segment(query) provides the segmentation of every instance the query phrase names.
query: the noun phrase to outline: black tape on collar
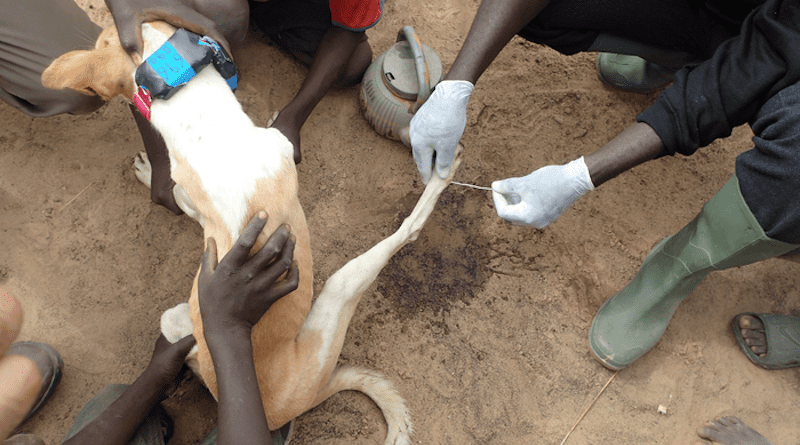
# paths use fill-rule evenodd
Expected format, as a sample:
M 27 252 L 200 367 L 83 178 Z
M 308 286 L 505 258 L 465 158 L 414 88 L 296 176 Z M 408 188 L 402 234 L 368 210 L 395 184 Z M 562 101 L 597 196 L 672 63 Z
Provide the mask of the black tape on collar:
M 168 99 L 201 70 L 209 64 L 213 64 L 215 68 L 226 80 L 231 89 L 235 89 L 237 85 L 237 69 L 235 64 L 223 47 L 210 37 L 203 37 L 184 29 L 178 29 L 163 45 L 145 60 L 136 70 L 135 78 L 136 84 L 150 91 L 150 96 L 161 99 Z

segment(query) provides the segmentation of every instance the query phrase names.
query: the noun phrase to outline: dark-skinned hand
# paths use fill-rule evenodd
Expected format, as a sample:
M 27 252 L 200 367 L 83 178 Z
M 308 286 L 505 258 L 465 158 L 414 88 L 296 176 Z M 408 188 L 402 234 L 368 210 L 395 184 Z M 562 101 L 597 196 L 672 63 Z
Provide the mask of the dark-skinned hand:
M 155 345 L 154 351 L 146 372 L 148 372 L 165 385 L 172 383 L 180 373 L 183 367 L 187 355 L 196 342 L 192 335 L 188 335 L 172 345 L 163 335 L 159 335 Z
M 247 329 L 247 333 L 257 323 L 273 303 L 297 288 L 299 279 L 299 271 L 293 257 L 295 242 L 294 236 L 289 234 L 289 227 L 285 225 L 278 228 L 261 248 L 251 258 L 247 257 L 267 221 L 267 213 L 261 210 L 248 224 L 233 247 L 217 265 L 216 241 L 209 237 L 198 280 L 198 291 L 199 303 L 206 339 L 217 333 L 223 334 L 232 330 Z M 287 273 L 285 279 L 280 279 L 283 274 Z
M 130 54 L 135 53 L 142 54 L 143 42 L 141 32 L 141 25 L 146 22 L 155 21 L 165 21 L 178 28 L 184 28 L 202 36 L 210 36 L 222 45 L 230 53 L 230 47 L 228 42 L 219 30 L 214 22 L 197 11 L 190 0 L 105 0 L 117 27 L 121 44 L 124 50 Z
M 292 122 L 288 116 L 287 118 L 287 113 L 280 113 L 275 120 L 270 126 L 277 129 L 293 144 L 294 150 L 294 160 L 295 164 L 299 164 L 302 159 L 302 155 L 300 145 L 300 136 L 299 131 L 300 129 L 296 122 Z

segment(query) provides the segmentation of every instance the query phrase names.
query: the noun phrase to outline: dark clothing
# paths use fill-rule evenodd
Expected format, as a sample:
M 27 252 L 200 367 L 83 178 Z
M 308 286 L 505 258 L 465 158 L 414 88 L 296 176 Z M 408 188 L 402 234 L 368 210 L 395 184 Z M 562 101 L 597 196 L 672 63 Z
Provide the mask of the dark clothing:
M 700 65 L 687 67 L 677 73 L 673 85 L 662 93 L 655 103 L 636 118 L 650 125 L 661 138 L 666 154 L 679 153 L 689 155 L 716 139 L 729 136 L 735 126 L 750 123 L 755 134 L 755 148 L 739 156 L 736 163 L 736 171 L 745 200 L 767 235 L 774 239 L 800 245 L 800 123 L 800 71 L 800 3 L 796 0 L 769 0 L 748 16 L 738 36 L 723 43 L 711 58 Z
M 528 40 L 551 47 L 560 52 L 569 55 L 588 50 L 599 34 L 608 34 L 671 51 L 684 51 L 700 61 L 709 58 L 721 43 L 737 34 L 743 19 L 755 6 L 765 0 L 652 0 L 645 2 L 633 0 L 553 0 L 518 34 Z
M 45 116 L 100 107 L 102 103 L 99 97 L 91 97 L 69 90 L 57 91 L 41 86 L 41 74 L 55 58 L 69 51 L 80 49 L 86 50 L 94 48 L 95 42 L 101 31 L 100 27 L 90 21 L 88 17 L 73 0 L 24 0 L 24 1 L 0 1 L 0 98 L 29 115 L 36 116 Z
M 768 236 L 774 239 L 794 244 L 800 244 L 800 83 L 796 83 L 773 96 L 758 113 L 752 125 L 755 147 L 739 156 L 736 162 L 736 171 L 744 199 Z
M 296 51 L 305 54 L 311 60 L 325 35 L 332 26 L 332 19 L 328 0 L 272 0 L 265 2 L 249 0 L 251 24 L 287 52 Z
M 384 0 L 279 0 L 259 1 L 249 0 L 251 24 L 289 53 L 299 52 L 306 56 L 305 60 L 312 59 L 326 33 L 334 26 L 356 32 L 363 31 L 376 25 L 382 16 Z

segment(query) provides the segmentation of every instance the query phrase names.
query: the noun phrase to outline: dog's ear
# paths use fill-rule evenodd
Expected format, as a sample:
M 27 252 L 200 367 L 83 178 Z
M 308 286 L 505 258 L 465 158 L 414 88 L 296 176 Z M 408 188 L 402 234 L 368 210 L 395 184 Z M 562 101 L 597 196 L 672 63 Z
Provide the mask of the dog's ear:
M 42 83 L 46 88 L 59 89 L 68 88 L 87 95 L 97 95 L 107 101 L 117 96 L 121 95 L 130 101 L 135 92 L 134 75 L 136 67 L 129 55 L 118 45 L 103 47 L 88 51 L 72 51 L 61 56 L 52 62 L 42 75 Z

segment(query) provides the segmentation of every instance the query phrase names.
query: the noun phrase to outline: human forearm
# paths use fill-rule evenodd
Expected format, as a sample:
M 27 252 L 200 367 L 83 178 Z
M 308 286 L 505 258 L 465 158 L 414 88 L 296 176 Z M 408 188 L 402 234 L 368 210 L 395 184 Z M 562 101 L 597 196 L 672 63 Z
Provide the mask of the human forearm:
M 484 0 L 478 10 L 466 39 L 457 57 L 446 76 L 443 80 L 465 80 L 475 84 L 479 78 L 509 41 L 548 4 L 550 0 Z
M 554 165 L 542 167 L 522 178 L 510 178 L 492 183 L 493 197 L 498 216 L 513 224 L 542 228 L 554 222 L 582 196 L 608 180 L 633 167 L 656 157 L 662 152 L 661 140 L 654 130 L 646 124 L 636 123 L 627 129 L 596 152 L 563 165 Z
M 320 44 L 306 77 L 297 94 L 282 112 L 297 115 L 298 127 L 302 125 L 319 102 L 334 85 L 344 71 L 357 46 L 364 38 L 364 32 L 355 32 L 333 26 L 327 33 Z
M 288 232 L 288 226 L 280 226 L 253 256 L 249 254 L 266 222 L 267 216 L 262 210 L 248 224 L 233 247 L 218 265 L 215 239 L 209 237 L 198 280 L 198 296 L 205 337 L 217 377 L 218 399 L 218 444 L 247 444 L 270 443 L 270 435 L 254 365 L 251 338 L 251 330 L 273 303 L 298 287 L 299 271 L 292 259 L 296 239 Z
M 628 128 L 600 149 L 584 158 L 587 167 L 593 184 L 595 187 L 640 164 L 655 158 L 661 154 L 663 149 L 662 141 L 658 135 L 649 125 L 642 123 L 636 123 Z
M 233 329 L 223 335 L 207 336 L 209 348 L 217 377 L 218 393 L 218 433 L 217 440 L 220 445 L 231 444 L 249 444 L 270 443 L 270 432 L 266 419 L 254 366 L 249 328 Z
M 147 416 L 160 400 L 170 383 L 152 369 L 148 367 L 142 375 L 122 393 L 122 395 L 97 417 L 76 434 L 64 442 L 63 445 L 85 445 L 89 444 L 106 445 L 126 445 Z
M 672 86 L 663 92 L 655 103 L 637 117 L 639 121 L 647 123 L 654 128 L 662 139 L 666 154 L 680 153 L 688 156 L 718 138 L 730 136 L 733 128 L 752 120 L 765 102 L 785 88 L 800 81 L 800 59 L 796 56 L 800 49 L 800 30 L 797 25 L 798 3 L 793 0 L 769 0 L 750 15 L 743 25 L 741 33 L 721 44 L 712 57 L 701 64 L 678 72 Z

